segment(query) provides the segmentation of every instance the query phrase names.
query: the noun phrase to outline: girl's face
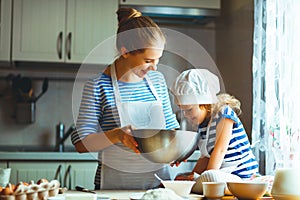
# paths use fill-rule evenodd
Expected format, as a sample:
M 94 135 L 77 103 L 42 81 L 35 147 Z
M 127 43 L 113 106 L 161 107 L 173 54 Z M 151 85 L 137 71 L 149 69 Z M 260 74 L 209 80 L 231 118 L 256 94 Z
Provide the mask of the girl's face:
M 195 105 L 179 105 L 180 109 L 182 110 L 184 115 L 188 120 L 188 121 L 194 125 L 198 125 L 202 123 L 205 120 L 207 113 L 206 109 L 198 104 L 193 104 Z
M 162 56 L 163 50 L 161 49 L 156 49 L 148 48 L 142 53 L 137 53 L 133 54 L 129 53 L 127 55 L 127 60 L 129 65 L 130 65 L 132 72 L 138 76 L 140 78 L 144 78 L 148 71 L 152 70 L 156 71 L 157 69 L 157 65 L 161 56 Z

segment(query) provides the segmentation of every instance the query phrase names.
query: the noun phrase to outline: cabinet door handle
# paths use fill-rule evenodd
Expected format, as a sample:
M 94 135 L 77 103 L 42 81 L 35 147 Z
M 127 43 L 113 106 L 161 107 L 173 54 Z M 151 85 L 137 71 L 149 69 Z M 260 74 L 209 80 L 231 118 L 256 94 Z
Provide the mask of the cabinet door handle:
M 60 32 L 57 39 L 57 48 L 58 58 L 61 59 L 62 59 L 62 44 L 63 36 L 63 32 Z
M 69 32 L 67 38 L 66 47 L 67 57 L 70 61 L 71 59 L 71 44 L 72 34 L 73 33 Z
M 57 169 L 55 174 L 54 179 L 59 181 L 61 184 L 62 179 L 61 172 L 61 167 L 63 166 L 59 165 Z
M 67 189 L 71 189 L 71 165 L 69 165 L 65 173 L 64 180 L 64 187 L 65 187 L 69 188 Z M 69 180 L 69 186 L 67 187 L 67 183 L 67 178 L 69 178 L 68 182 Z

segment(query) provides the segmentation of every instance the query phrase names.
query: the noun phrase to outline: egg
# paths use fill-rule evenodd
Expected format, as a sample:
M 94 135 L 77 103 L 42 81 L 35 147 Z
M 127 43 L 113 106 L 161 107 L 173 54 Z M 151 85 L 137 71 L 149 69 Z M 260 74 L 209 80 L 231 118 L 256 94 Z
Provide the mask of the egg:
M 50 189 L 58 189 L 60 186 L 60 182 L 57 180 L 53 180 L 51 181 L 50 182 Z
M 29 183 L 25 182 L 22 182 L 24 186 L 29 186 Z
M 10 186 L 12 191 L 14 191 L 16 189 L 16 185 L 14 184 L 9 184 L 12 186 Z
M 9 195 L 13 194 L 12 184 L 9 183 L 9 185 L 8 183 L 6 187 L 2 189 L 1 194 L 5 195 Z
M 47 179 L 43 178 L 41 180 L 40 178 L 37 182 L 38 185 L 42 183 L 48 183 L 49 181 Z
M 15 189 L 13 190 L 15 194 L 20 194 L 25 192 L 23 191 L 25 191 L 27 186 L 23 185 L 23 182 L 19 182 L 15 187 Z

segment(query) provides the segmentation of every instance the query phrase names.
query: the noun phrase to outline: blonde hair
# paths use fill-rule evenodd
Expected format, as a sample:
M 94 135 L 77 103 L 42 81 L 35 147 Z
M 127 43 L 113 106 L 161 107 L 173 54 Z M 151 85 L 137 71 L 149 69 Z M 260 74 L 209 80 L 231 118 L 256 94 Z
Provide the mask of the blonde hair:
M 241 104 L 239 100 L 233 96 L 226 93 L 222 93 L 224 94 L 220 94 L 217 96 L 219 101 L 215 104 L 214 104 L 213 108 L 213 112 L 216 113 L 217 113 L 223 109 L 223 107 L 227 105 L 233 109 L 236 114 L 239 115 L 242 113 L 241 108 L 240 109 Z
M 146 47 L 154 47 L 158 46 L 160 47 L 165 44 L 166 40 L 164 35 L 159 27 L 150 17 L 144 16 L 138 11 L 132 8 L 119 8 L 117 12 L 118 18 L 118 25 L 116 46 L 119 51 L 124 46 L 130 53 L 143 53 Z M 122 33 L 131 30 L 128 34 Z
M 218 98 L 218 102 L 214 104 L 205 104 L 199 105 L 205 108 L 208 112 L 210 116 L 214 116 L 217 114 L 227 105 L 233 109 L 235 113 L 239 116 L 242 112 L 240 107 L 241 105 L 240 101 L 236 98 L 233 96 L 226 93 L 222 93 L 224 94 L 220 94 L 216 97 Z

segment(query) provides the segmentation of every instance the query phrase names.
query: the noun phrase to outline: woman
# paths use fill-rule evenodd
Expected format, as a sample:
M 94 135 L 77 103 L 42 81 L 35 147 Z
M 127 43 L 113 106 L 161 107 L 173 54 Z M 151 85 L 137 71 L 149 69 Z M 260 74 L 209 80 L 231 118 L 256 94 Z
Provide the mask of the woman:
M 258 173 L 258 164 L 252 152 L 246 132 L 238 116 L 241 113 L 239 100 L 227 94 L 222 94 L 216 95 L 219 91 L 219 81 L 217 77 L 206 69 L 192 69 L 183 72 L 178 76 L 174 83 L 172 90 L 175 97 L 175 102 L 183 112 L 185 117 L 194 125 L 198 127 L 198 133 L 200 134 L 199 147 L 201 155 L 193 171 L 200 175 L 192 191 L 202 193 L 202 187 L 201 182 L 208 181 L 239 181 L 243 179 L 250 179 L 252 175 Z M 190 177 L 189 173 L 177 176 L 177 179 L 183 179 Z
M 136 142 L 131 134 L 131 128 L 172 129 L 180 127 L 172 111 L 165 80 L 162 74 L 156 71 L 159 59 L 162 55 L 165 42 L 165 38 L 159 27 L 148 17 L 142 16 L 140 12 L 130 8 L 120 8 L 117 12 L 119 24 L 117 35 L 117 41 L 116 45 L 120 55 L 112 64 L 105 69 L 104 73 L 100 74 L 95 78 L 86 83 L 84 88 L 82 100 L 76 125 L 77 132 L 72 134 L 72 141 L 77 151 L 81 152 L 100 151 L 99 156 L 99 163 L 95 179 L 95 189 L 147 189 L 157 187 L 160 183 L 154 178 L 154 172 L 165 178 L 169 178 L 169 173 L 166 166 L 152 163 L 144 159 L 139 153 Z

